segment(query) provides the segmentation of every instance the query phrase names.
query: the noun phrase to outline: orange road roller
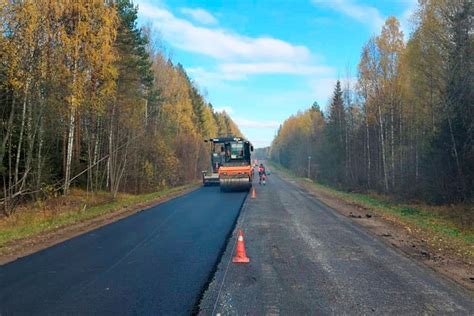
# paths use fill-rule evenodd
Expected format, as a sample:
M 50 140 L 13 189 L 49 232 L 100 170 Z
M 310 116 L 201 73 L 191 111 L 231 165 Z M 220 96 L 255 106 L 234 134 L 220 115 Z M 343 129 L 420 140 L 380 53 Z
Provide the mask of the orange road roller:
M 203 185 L 219 184 L 221 191 L 225 192 L 238 191 L 247 191 L 252 187 L 253 171 L 251 163 L 251 154 L 253 147 L 249 141 L 239 137 L 221 137 L 217 138 L 212 138 L 204 141 L 211 143 L 211 172 L 203 171 Z

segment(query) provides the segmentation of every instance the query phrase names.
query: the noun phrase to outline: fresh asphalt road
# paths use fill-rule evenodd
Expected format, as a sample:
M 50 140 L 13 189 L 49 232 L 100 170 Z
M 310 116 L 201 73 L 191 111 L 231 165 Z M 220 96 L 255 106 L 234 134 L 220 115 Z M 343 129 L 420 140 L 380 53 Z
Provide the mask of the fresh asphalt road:
M 190 314 L 213 270 L 246 197 L 246 193 L 221 193 L 218 187 L 205 187 L 192 192 L 34 254 L 0 267 L 0 316 L 26 314 L 34 315 L 107 314 L 171 315 Z

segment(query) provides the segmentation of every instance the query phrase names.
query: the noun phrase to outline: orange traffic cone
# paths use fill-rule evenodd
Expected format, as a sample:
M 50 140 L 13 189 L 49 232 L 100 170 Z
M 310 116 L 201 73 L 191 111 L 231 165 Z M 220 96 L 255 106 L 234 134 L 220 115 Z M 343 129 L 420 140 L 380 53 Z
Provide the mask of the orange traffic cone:
M 254 186 L 252 189 L 251 198 L 254 199 L 256 198 L 256 192 Z
M 246 254 L 244 241 L 242 229 L 239 229 L 239 233 L 238 237 L 236 254 L 232 261 L 235 263 L 249 263 L 250 261 Z

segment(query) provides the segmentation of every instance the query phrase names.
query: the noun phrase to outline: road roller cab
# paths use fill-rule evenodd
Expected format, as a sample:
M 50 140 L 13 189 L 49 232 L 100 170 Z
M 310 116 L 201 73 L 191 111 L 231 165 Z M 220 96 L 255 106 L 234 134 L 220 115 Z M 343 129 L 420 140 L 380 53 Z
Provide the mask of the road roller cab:
M 253 147 L 250 142 L 240 137 L 222 137 L 220 138 L 213 138 L 207 141 L 212 142 L 211 151 L 211 159 L 214 177 L 214 179 L 216 170 L 221 190 L 222 191 L 242 191 L 249 190 L 252 184 L 253 172 L 251 164 L 251 152 L 253 151 Z

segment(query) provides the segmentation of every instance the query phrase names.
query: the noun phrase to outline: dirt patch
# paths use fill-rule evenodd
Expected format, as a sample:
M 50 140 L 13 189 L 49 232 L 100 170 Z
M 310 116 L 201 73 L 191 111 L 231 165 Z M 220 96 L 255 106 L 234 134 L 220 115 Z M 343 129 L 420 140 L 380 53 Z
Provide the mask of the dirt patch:
M 26 238 L 14 240 L 0 247 L 0 265 L 14 261 L 19 258 L 26 256 L 54 245 L 82 234 L 88 232 L 139 212 L 174 198 L 191 192 L 197 189 L 197 186 L 183 190 L 174 192 L 154 200 L 119 209 L 115 211 L 86 220 L 80 221 L 71 225 L 51 230 Z
M 385 214 L 380 213 L 375 210 L 366 208 L 356 203 L 350 203 L 342 200 L 314 186 L 309 180 L 299 179 L 291 179 L 302 188 L 331 208 L 348 217 L 387 243 L 393 246 L 418 261 L 437 271 L 460 284 L 469 290 L 474 291 L 474 262 L 468 262 L 464 259 L 450 252 L 440 248 L 436 249 L 427 242 L 426 232 L 416 231 L 407 226 L 402 225 L 393 218 Z M 281 174 L 282 178 L 287 176 Z

